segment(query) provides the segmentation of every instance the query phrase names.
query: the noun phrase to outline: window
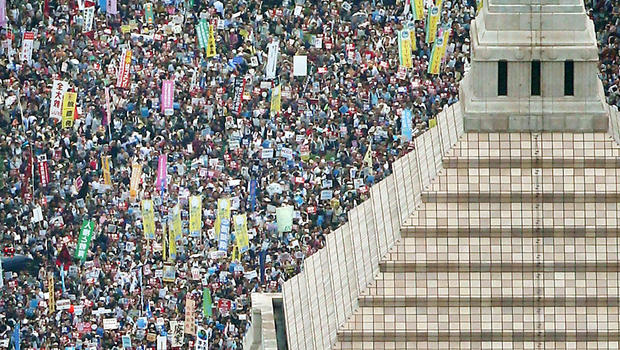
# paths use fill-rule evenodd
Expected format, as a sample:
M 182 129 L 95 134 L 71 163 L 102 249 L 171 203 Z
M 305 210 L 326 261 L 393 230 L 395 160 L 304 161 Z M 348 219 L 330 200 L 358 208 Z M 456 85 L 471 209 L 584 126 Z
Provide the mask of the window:
M 541 94 L 541 63 L 539 60 L 535 60 L 531 62 L 531 95 L 534 96 L 540 96 Z
M 498 63 L 498 96 L 507 96 L 507 61 L 501 59 Z
M 574 63 L 572 60 L 568 60 L 564 62 L 564 95 L 567 96 L 573 96 L 574 94 Z

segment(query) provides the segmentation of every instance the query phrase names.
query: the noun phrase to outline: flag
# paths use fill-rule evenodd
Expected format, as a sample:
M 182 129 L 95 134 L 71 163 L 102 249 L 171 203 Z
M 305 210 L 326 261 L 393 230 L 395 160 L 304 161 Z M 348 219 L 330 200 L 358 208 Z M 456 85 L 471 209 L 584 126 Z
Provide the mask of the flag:
M 234 223 L 236 242 L 238 249 L 240 254 L 247 252 L 249 248 L 249 240 L 247 230 L 247 214 L 241 214 L 239 215 L 235 215 L 233 219 Z
M 117 72 L 117 88 L 129 88 L 129 79 L 130 71 L 132 56 L 132 51 L 129 49 L 125 49 L 122 53 L 120 58 L 118 71 Z
M 151 200 L 142 200 L 141 206 L 142 208 L 142 218 L 143 222 L 142 222 L 145 239 L 150 240 L 154 240 L 155 238 L 154 208 L 153 201 Z
M 270 115 L 273 116 L 279 113 L 281 109 L 281 85 L 278 85 L 272 89 Z
M 214 25 L 210 25 L 209 27 L 208 25 L 209 31 L 209 33 L 207 45 L 206 56 L 209 58 L 213 57 L 217 55 L 216 48 L 216 44 L 214 35 L 215 27 Z
M 161 112 L 167 115 L 172 115 L 174 108 L 174 80 L 162 80 L 161 101 Z
M 73 92 L 65 92 L 63 100 L 62 123 L 62 128 L 69 128 L 73 127 L 75 116 L 75 110 L 77 97 L 77 93 Z
M 412 54 L 412 50 L 411 39 L 409 30 L 405 29 L 398 32 L 398 38 L 399 60 L 400 64 L 406 68 L 413 68 Z
M 94 221 L 88 220 L 84 220 L 80 230 L 79 237 L 77 242 L 77 246 L 75 254 L 75 258 L 84 261 L 86 258 L 89 247 L 94 233 L 94 229 L 95 225 Z
M 432 43 L 435 41 L 436 35 L 437 30 L 440 17 L 440 12 L 438 6 L 432 6 L 428 12 L 426 24 L 426 43 Z
M 209 288 L 203 288 L 203 315 L 206 317 L 211 317 L 212 315 L 212 301 L 211 297 L 210 290 Z
M 447 42 L 449 38 L 450 32 L 450 28 L 444 28 L 443 32 L 436 39 L 431 52 L 431 58 L 428 67 L 427 72 L 430 74 L 439 74 L 441 63 L 445 55 L 447 47 Z
M 202 223 L 201 219 L 202 213 L 202 196 L 192 196 L 189 201 L 190 205 L 190 214 L 189 231 L 191 237 L 201 237 L 201 229 Z

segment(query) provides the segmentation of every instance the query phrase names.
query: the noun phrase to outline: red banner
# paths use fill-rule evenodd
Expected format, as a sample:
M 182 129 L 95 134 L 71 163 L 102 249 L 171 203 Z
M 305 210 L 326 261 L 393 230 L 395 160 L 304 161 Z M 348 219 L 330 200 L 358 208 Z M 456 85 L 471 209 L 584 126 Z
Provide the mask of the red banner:
M 42 187 L 46 187 L 49 183 L 49 174 L 48 163 L 47 159 L 45 155 L 40 155 L 42 156 L 38 156 L 38 168 L 40 179 L 40 183 Z

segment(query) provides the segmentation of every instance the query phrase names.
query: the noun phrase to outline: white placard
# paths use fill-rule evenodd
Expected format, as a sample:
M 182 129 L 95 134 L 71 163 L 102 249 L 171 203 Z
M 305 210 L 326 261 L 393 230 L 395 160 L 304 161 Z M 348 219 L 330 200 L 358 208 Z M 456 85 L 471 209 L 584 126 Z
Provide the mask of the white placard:
M 269 159 L 273 158 L 274 150 L 271 148 L 263 148 L 261 152 L 261 158 L 264 159 Z
M 307 76 L 307 56 L 294 56 L 294 60 L 293 61 L 294 65 L 293 74 L 295 76 Z
M 103 321 L 103 329 L 106 330 L 114 330 L 119 328 L 118 320 L 115 318 L 104 318 Z

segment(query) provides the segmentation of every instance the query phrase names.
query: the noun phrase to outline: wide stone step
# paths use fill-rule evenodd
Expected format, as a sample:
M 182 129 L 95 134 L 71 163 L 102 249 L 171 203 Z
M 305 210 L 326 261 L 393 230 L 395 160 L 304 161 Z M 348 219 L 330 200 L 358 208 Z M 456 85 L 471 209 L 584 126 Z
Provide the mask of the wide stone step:
M 493 306 L 506 307 L 533 307 L 537 306 L 546 307 L 566 306 L 613 307 L 620 307 L 620 297 L 593 297 L 589 298 L 583 297 L 553 297 L 549 298 L 533 297 L 509 298 L 499 297 L 441 297 L 433 298 L 417 297 L 395 296 L 361 296 L 358 301 L 360 307 L 429 307 L 482 306 L 489 307 Z
M 620 240 L 616 237 L 579 237 L 575 238 L 553 237 L 540 238 L 534 237 L 478 237 L 473 236 L 456 238 L 438 237 L 404 237 L 383 257 L 382 262 L 444 264 L 475 264 L 479 263 L 496 264 L 543 263 L 547 264 L 586 263 L 607 263 L 612 264 L 620 261 Z
M 594 271 L 620 271 L 620 262 L 592 262 L 574 263 L 576 262 L 552 263 L 491 263 L 452 263 L 448 262 L 426 263 L 420 263 L 413 261 L 383 261 L 379 263 L 380 272 L 432 272 L 455 271 L 484 272 L 532 272 L 537 271 L 560 272 L 566 272 L 575 271 L 579 272 Z
M 551 203 L 557 202 L 572 203 L 615 203 L 620 202 L 620 192 L 544 192 L 538 193 L 531 191 L 506 191 L 502 192 L 498 191 L 454 191 L 450 192 L 446 191 L 435 191 L 433 192 L 422 192 L 422 199 L 424 203 L 468 203 L 491 202 L 509 202 L 526 203 L 538 202 Z
M 568 225 L 546 226 L 508 226 L 470 225 L 463 227 L 441 224 L 443 225 L 436 225 L 406 225 L 401 228 L 401 233 L 403 237 L 467 237 L 471 236 L 482 237 L 593 237 L 597 236 L 612 237 L 616 237 L 620 236 L 620 227 L 616 226 L 584 226 Z
M 582 306 L 524 307 L 456 305 L 457 306 L 405 307 L 360 307 L 345 323 L 338 335 L 340 340 L 372 340 L 365 337 L 375 334 L 375 340 L 381 339 L 383 335 L 393 334 L 395 340 L 404 335 L 407 340 L 423 340 L 439 336 L 445 340 L 461 341 L 466 340 L 483 340 L 475 335 L 494 333 L 493 337 L 506 340 L 516 340 L 533 339 L 533 334 L 528 333 L 539 330 L 551 337 L 557 334 L 567 340 L 604 340 L 607 333 L 618 335 L 620 316 L 618 308 L 603 306 Z M 571 338 L 576 334 L 592 333 L 584 338 Z M 471 334 L 471 338 L 461 333 Z
M 516 203 L 507 202 L 495 203 L 482 202 L 478 203 L 422 203 L 412 215 L 405 220 L 404 226 L 443 227 L 454 227 L 465 228 L 473 226 L 486 226 L 499 228 L 552 226 L 576 226 L 617 227 L 620 215 L 620 205 L 616 203 Z
M 530 347 L 526 347 L 522 349 L 535 349 L 534 343 L 540 341 L 545 343 L 562 342 L 593 342 L 598 343 L 598 347 L 592 348 L 587 346 L 587 349 L 617 349 L 617 343 L 620 339 L 620 332 L 597 331 L 596 329 L 580 332 L 571 331 L 571 332 L 552 331 L 539 333 L 534 331 L 523 332 L 509 331 L 487 332 L 489 331 L 477 332 L 468 331 L 460 332 L 431 332 L 403 330 L 404 331 L 388 330 L 376 330 L 360 331 L 356 330 L 348 331 L 344 330 L 338 333 L 338 341 L 343 342 L 351 341 L 374 342 L 397 342 L 401 341 L 414 342 L 496 342 L 531 343 Z M 610 347 L 603 346 L 601 343 L 614 342 Z M 559 349 L 556 347 L 550 347 L 553 349 Z M 567 349 L 576 349 L 568 347 Z M 543 348 L 546 349 L 547 345 Z
M 519 168 L 523 169 L 534 168 L 620 168 L 620 156 L 600 158 L 596 157 L 582 157 L 578 158 L 568 157 L 514 157 L 452 157 L 448 156 L 443 158 L 442 164 L 444 168 Z
M 620 169 L 614 168 L 582 168 L 578 169 L 568 168 L 525 169 L 515 168 L 479 168 L 463 169 L 451 168 L 441 170 L 438 177 L 429 185 L 425 187 L 428 192 L 438 191 L 459 192 L 509 192 L 513 191 L 534 192 L 620 192 L 620 187 L 616 181 L 620 176 Z
M 543 298 L 608 298 L 612 299 L 620 297 L 619 283 L 620 279 L 620 272 L 616 271 L 556 272 L 510 271 L 496 272 L 442 271 L 444 272 L 391 272 L 379 273 L 371 284 L 361 293 L 360 298 L 384 298 L 441 299 L 478 298 L 482 297 L 511 299 L 528 298 L 536 296 Z
M 438 340 L 434 341 L 391 341 L 387 342 L 379 341 L 353 341 L 339 342 L 332 347 L 333 350 L 512 350 L 535 349 L 537 344 L 531 341 L 514 341 L 510 342 L 500 341 L 490 341 L 486 340 L 474 342 L 475 341 L 449 341 Z M 564 350 L 619 350 L 618 341 L 548 341 L 544 340 L 543 349 Z

